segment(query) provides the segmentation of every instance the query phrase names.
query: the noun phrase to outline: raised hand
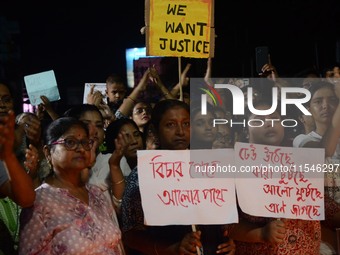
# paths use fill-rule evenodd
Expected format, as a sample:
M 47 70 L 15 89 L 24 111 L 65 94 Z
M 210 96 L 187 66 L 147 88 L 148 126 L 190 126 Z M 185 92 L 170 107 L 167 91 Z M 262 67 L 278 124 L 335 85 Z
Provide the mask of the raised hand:
M 44 112 L 42 111 L 46 111 L 52 119 L 53 120 L 57 119 L 59 116 L 55 111 L 52 106 L 49 100 L 46 96 L 42 95 L 40 97 L 43 103 L 39 104 L 39 111 Z
M 120 163 L 121 158 L 123 157 L 129 145 L 129 138 L 126 134 L 120 133 L 115 140 L 115 149 L 111 156 L 109 160 L 109 164 L 115 165 L 119 165 Z
M 24 165 L 25 167 L 28 171 L 29 175 L 33 178 L 36 176 L 38 168 L 39 160 L 39 154 L 37 148 L 31 144 L 30 144 L 28 148 L 26 150 Z
M 94 90 L 95 85 L 93 84 L 91 84 L 89 93 L 87 95 L 87 102 L 88 104 L 92 104 L 97 106 L 102 104 L 104 103 L 103 100 L 104 96 L 103 95 L 100 91 L 96 90 Z

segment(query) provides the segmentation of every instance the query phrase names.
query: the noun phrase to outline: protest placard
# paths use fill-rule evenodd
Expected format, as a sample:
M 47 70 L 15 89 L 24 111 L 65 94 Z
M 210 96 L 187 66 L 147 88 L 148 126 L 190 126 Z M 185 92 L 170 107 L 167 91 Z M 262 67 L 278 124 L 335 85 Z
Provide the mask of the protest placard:
M 250 215 L 268 217 L 312 220 L 324 220 L 324 173 L 329 169 L 325 166 L 324 159 L 324 149 L 283 147 L 244 143 L 235 143 L 235 165 L 239 169 L 235 179 L 238 202 L 242 211 Z
M 87 96 L 89 93 L 92 85 L 94 85 L 94 91 L 100 91 L 103 96 L 103 102 L 107 103 L 106 90 L 106 83 L 85 83 L 84 90 L 83 98 L 83 102 L 84 104 L 88 103 L 87 100 Z
M 148 150 L 138 151 L 138 170 L 140 190 L 145 221 L 146 225 L 201 224 L 223 224 L 237 222 L 238 220 L 233 174 L 228 178 L 224 175 L 225 178 L 221 178 L 213 172 L 207 173 L 203 166 L 214 165 L 218 164 L 222 165 L 233 164 L 233 154 L 228 153 L 227 149 L 214 150 L 213 158 L 206 150 L 196 150 L 194 158 L 192 155 L 193 152 L 189 150 Z
M 60 99 L 60 96 L 54 71 L 50 70 L 51 71 L 47 71 L 29 75 L 25 76 L 24 75 L 24 80 L 26 87 L 26 89 L 30 102 L 31 105 L 37 105 L 43 102 L 42 101 L 40 97 L 40 96 L 44 95 L 48 98 L 50 102 L 56 101 Z
M 146 54 L 149 56 L 167 56 L 201 58 L 214 57 L 214 41 L 215 37 L 214 26 L 214 1 L 202 1 L 180 0 L 165 1 L 161 0 L 146 0 L 146 13 L 145 17 L 146 29 Z

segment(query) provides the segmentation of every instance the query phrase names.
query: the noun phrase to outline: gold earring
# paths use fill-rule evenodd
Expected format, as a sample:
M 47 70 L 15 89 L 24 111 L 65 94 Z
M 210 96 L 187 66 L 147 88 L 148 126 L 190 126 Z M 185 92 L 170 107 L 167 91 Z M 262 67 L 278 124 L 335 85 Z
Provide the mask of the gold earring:
M 52 168 L 52 165 L 50 161 L 47 162 L 49 169 L 50 170 L 52 170 L 53 166 Z

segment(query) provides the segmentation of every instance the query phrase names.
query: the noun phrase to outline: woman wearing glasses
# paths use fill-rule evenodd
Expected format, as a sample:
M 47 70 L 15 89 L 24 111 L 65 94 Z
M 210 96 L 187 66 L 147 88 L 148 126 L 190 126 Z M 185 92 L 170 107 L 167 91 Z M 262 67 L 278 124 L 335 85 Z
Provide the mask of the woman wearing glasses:
M 45 182 L 36 189 L 36 199 L 33 207 L 23 210 L 22 217 L 19 250 L 19 254 L 112 254 L 121 254 L 119 246 L 121 235 L 119 228 L 112 221 L 113 208 L 98 187 L 84 182 L 81 176 L 81 171 L 89 165 L 91 158 L 91 151 L 93 144 L 93 140 L 89 139 L 89 132 L 87 127 L 83 122 L 71 117 L 63 117 L 52 122 L 46 133 L 46 144 L 44 148 L 44 152 L 53 169 L 53 174 L 47 178 Z

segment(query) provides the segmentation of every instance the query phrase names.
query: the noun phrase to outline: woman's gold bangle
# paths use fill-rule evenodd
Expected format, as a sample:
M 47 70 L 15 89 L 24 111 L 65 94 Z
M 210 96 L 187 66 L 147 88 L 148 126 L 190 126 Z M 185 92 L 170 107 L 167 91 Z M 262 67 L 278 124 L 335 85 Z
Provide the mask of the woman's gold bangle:
M 123 178 L 123 179 L 117 182 L 112 183 L 115 185 L 118 185 L 124 182 L 125 182 L 125 178 Z

